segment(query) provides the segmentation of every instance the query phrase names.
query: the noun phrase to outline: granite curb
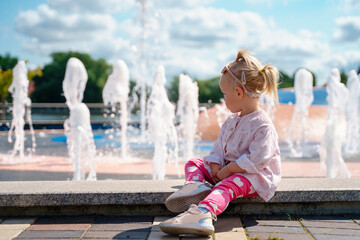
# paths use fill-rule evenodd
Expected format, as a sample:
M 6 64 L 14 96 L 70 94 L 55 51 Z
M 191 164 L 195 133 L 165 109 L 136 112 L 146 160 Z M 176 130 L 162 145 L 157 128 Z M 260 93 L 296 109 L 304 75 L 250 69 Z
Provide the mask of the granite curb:
M 121 214 L 140 214 L 143 210 L 149 215 L 157 214 L 164 215 L 172 215 L 165 208 L 163 203 L 168 196 L 182 186 L 183 180 L 123 180 L 119 181 L 64 181 L 0 182 L 0 215 L 12 215 L 17 213 L 26 215 L 33 214 L 45 214 L 47 210 L 51 214 L 79 214 L 107 214 L 115 211 Z M 360 213 L 360 182 L 358 178 L 342 179 L 312 178 L 284 178 L 275 195 L 269 202 L 265 202 L 259 197 L 238 199 L 232 202 L 226 212 L 230 214 L 282 214 L 286 213 L 297 214 L 341 214 Z

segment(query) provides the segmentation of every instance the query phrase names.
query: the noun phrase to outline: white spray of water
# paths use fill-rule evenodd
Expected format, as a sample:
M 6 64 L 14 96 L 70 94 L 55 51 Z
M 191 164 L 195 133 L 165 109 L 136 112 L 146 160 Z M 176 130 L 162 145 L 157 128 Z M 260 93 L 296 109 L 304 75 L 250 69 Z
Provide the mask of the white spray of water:
M 31 152 L 35 152 L 36 145 L 34 132 L 31 119 L 31 113 L 30 111 L 31 101 L 27 94 L 28 90 L 29 82 L 27 76 L 27 70 L 24 61 L 19 61 L 13 70 L 13 79 L 12 83 L 9 88 L 9 92 L 12 94 L 13 102 L 13 106 L 12 110 L 13 116 L 10 129 L 8 133 L 8 141 L 12 144 L 12 140 L 11 136 L 14 129 L 15 129 L 15 140 L 14 147 L 12 155 L 14 156 L 18 153 L 21 158 L 25 157 L 24 156 L 24 148 L 25 134 L 24 130 L 25 120 L 25 111 L 26 107 L 28 108 L 27 113 L 27 117 L 29 124 L 32 137 L 32 147 Z
M 346 105 L 346 109 L 347 131 L 347 135 L 345 144 L 344 148 L 344 152 L 348 154 L 355 154 L 360 152 L 360 131 L 359 127 L 360 119 L 360 111 L 359 107 L 360 95 L 360 83 L 359 78 L 355 70 L 351 70 L 348 76 L 347 84 L 346 85 L 349 91 L 349 104 Z
M 348 89 L 340 81 L 340 74 L 338 68 L 333 68 L 331 74 L 328 80 L 327 86 L 328 116 L 328 121 L 319 149 L 320 161 L 322 168 L 326 168 L 326 175 L 328 178 L 343 177 L 350 177 L 350 174 L 346 165 L 343 159 L 341 150 L 345 135 L 346 123 L 344 119 L 344 109 L 347 103 L 349 94 Z
M 190 159 L 193 155 L 194 143 L 197 127 L 199 115 L 198 88 L 197 83 L 192 81 L 192 79 L 188 76 L 180 73 L 179 82 L 179 99 L 177 103 L 177 112 L 176 114 L 179 118 L 180 123 L 179 126 L 179 135 L 181 139 L 181 148 L 183 158 L 186 160 Z
M 149 138 L 154 144 L 153 167 L 153 171 L 152 173 L 153 179 L 157 179 L 161 180 L 165 179 L 165 171 L 166 173 L 165 165 L 167 160 L 172 163 L 178 168 L 178 145 L 176 129 L 174 125 L 175 113 L 175 106 L 169 101 L 164 84 L 166 81 L 164 68 L 163 66 L 159 66 L 154 77 L 151 94 L 148 100 L 147 107 L 148 132 Z
M 220 128 L 225 121 L 227 117 L 231 115 L 231 113 L 227 108 L 224 99 L 220 99 L 221 104 L 217 104 L 215 105 L 216 111 L 217 122 Z
M 73 180 L 85 180 L 85 176 L 86 168 L 89 167 L 89 173 L 86 180 L 96 180 L 96 172 L 95 159 L 96 151 L 90 120 L 90 113 L 88 108 L 82 101 L 84 92 L 88 77 L 85 67 L 79 59 L 75 58 L 70 58 L 67 64 L 65 75 L 63 82 L 63 89 L 66 100 L 66 104 L 68 105 L 70 112 L 70 118 L 65 120 L 64 125 L 65 134 L 67 138 L 68 153 L 71 161 L 74 166 L 74 173 Z
M 299 69 L 295 75 L 295 79 L 294 86 L 296 102 L 295 108 L 288 131 L 286 139 L 289 146 L 291 152 L 293 156 L 301 157 L 305 157 L 306 153 L 306 135 L 308 128 L 308 110 L 312 103 L 314 99 L 313 92 L 313 78 L 312 74 L 308 71 L 304 69 Z M 295 130 L 298 130 L 300 127 L 300 136 L 295 135 Z M 300 141 L 300 149 L 296 149 L 297 145 Z
M 121 136 L 121 147 L 122 159 L 125 159 L 127 155 L 127 137 L 128 111 L 127 107 L 129 91 L 129 70 L 126 64 L 123 60 L 118 60 L 114 66 L 113 72 L 108 78 L 102 93 L 103 99 L 105 105 L 111 105 L 112 111 L 115 112 L 116 110 L 116 105 L 120 102 L 120 107 L 119 112 L 120 116 Z
M 270 117 L 273 122 L 275 118 L 275 113 L 276 109 L 275 106 L 276 104 L 273 96 L 272 95 L 262 94 L 260 96 L 260 102 L 261 106 L 267 113 Z

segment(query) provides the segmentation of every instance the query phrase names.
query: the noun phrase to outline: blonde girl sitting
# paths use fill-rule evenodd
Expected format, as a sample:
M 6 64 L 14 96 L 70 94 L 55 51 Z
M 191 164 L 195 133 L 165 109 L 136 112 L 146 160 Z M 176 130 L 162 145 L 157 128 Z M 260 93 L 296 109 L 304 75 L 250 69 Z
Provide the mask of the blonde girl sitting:
M 268 64 L 264 66 L 254 57 L 240 49 L 235 60 L 224 67 L 221 72 L 220 87 L 223 93 L 226 106 L 233 114 L 228 117 L 222 126 L 220 133 L 209 155 L 205 156 L 203 160 L 194 158 L 189 160 L 185 166 L 185 173 L 186 181 L 184 186 L 166 199 L 165 205 L 172 212 L 185 212 L 160 224 L 161 230 L 166 233 L 179 235 L 184 234 L 211 235 L 214 231 L 213 220 L 227 208 L 229 202 L 239 197 L 251 197 L 259 195 L 264 201 L 269 201 L 273 196 L 281 180 L 281 168 L 280 153 L 278 143 L 278 136 L 273 124 L 266 112 L 259 107 L 259 95 L 264 94 L 273 95 L 277 100 L 277 89 L 279 74 L 276 68 Z M 211 189 L 211 184 L 215 186 Z

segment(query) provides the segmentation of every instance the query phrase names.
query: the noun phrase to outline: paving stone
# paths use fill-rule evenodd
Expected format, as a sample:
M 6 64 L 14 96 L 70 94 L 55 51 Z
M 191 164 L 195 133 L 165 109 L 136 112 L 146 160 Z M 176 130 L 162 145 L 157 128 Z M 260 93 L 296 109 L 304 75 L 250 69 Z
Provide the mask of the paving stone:
M 35 224 L 92 224 L 93 222 L 95 217 L 87 216 L 60 216 L 58 217 L 42 217 L 38 218 L 35 222 Z
M 95 224 L 91 226 L 90 231 L 115 231 L 120 230 L 124 231 L 124 230 L 143 231 L 150 231 L 151 223 L 149 222 L 139 222 L 135 223 L 121 223 L 113 224 L 115 223 L 101 224 Z
M 32 223 L 35 221 L 35 218 L 9 218 L 11 219 L 7 219 L 0 224 L 0 230 L 12 230 L 10 229 L 19 230 L 23 230 L 27 229 L 30 225 Z
M 255 226 L 251 227 L 247 227 L 246 230 L 249 234 L 250 232 L 261 233 L 289 233 L 293 234 L 298 233 L 306 233 L 306 231 L 301 227 L 286 227 L 262 226 Z
M 257 237 L 262 240 L 268 240 L 269 238 L 270 237 L 277 238 L 285 240 L 313 240 L 313 239 L 310 235 L 306 234 L 297 234 L 279 233 L 249 233 L 249 237 L 253 238 Z
M 16 238 L 19 239 L 31 239 L 50 238 L 79 238 L 83 235 L 84 231 L 24 231 Z
M 247 240 L 247 238 L 243 227 L 239 217 L 235 217 L 237 218 L 219 218 L 217 219 L 219 220 L 214 222 L 215 232 L 215 239 L 225 239 L 223 240 L 232 239 L 243 240 Z
M 291 220 L 293 221 L 285 220 L 257 220 L 258 224 L 258 225 L 263 226 L 279 226 L 279 227 L 283 226 L 288 227 L 301 227 L 300 223 L 297 221 Z
M 154 221 L 153 222 L 152 229 L 151 227 L 151 232 L 156 231 L 161 231 L 160 227 L 159 226 L 160 223 L 170 218 L 168 217 L 155 217 Z
M 153 217 L 145 216 L 107 216 L 103 217 L 97 217 L 95 220 L 94 224 L 117 223 L 122 223 L 139 222 L 150 222 L 150 224 L 153 220 Z
M 149 234 L 149 232 L 144 232 L 146 231 L 141 232 L 137 231 L 87 231 L 83 238 L 85 239 L 88 238 L 103 238 L 122 239 L 146 239 Z
M 334 222 L 348 222 L 349 220 L 348 218 L 341 216 L 304 216 L 300 218 L 309 221 L 317 221 Z
M 211 240 L 214 238 L 211 236 L 204 236 L 188 235 L 184 235 L 179 239 L 184 240 L 188 240 L 186 239 L 193 240 Z
M 30 231 L 67 231 L 65 230 L 74 231 L 86 231 L 89 227 L 90 229 L 91 224 L 66 224 L 60 223 L 62 224 L 34 224 L 30 226 L 25 230 Z
M 324 234 L 333 235 L 356 236 L 360 239 L 360 229 L 357 230 L 353 229 L 343 229 L 337 228 L 337 225 L 334 225 L 334 228 L 323 228 L 307 227 L 308 231 L 312 233 L 310 234 Z
M 315 240 L 359 240 L 360 238 L 357 236 L 351 236 L 335 235 L 322 235 L 316 234 L 313 236 L 317 239 Z
M 3 229 L 1 230 L 0 231 L 0 240 L 8 240 L 13 238 L 19 235 L 22 231 L 22 230 L 13 229 L 9 229 L 7 230 Z
M 19 225 L 26 224 L 30 224 L 34 223 L 34 222 L 36 218 L 8 218 L 1 223 L 2 224 L 21 224 Z
M 354 220 L 357 224 L 360 224 L 360 216 L 358 215 L 353 215 L 348 217 L 350 217 L 350 218 Z
M 149 237 L 148 236 L 147 240 L 178 240 L 181 239 L 177 236 L 169 235 L 164 233 L 160 231 L 151 231 Z
M 286 216 L 278 216 L 274 215 L 276 216 L 264 216 L 263 218 L 259 219 L 256 218 L 251 216 L 247 216 L 242 218 L 242 221 L 245 227 L 252 226 L 257 226 L 255 225 L 264 226 L 286 226 L 301 227 L 300 223 L 298 221 L 294 220 L 288 220 L 288 217 Z
M 354 229 L 359 229 L 360 231 L 360 225 L 357 224 L 350 220 L 349 220 L 345 222 L 333 222 L 315 221 L 301 221 L 302 224 L 307 228 L 311 227 L 320 228 L 331 228 Z

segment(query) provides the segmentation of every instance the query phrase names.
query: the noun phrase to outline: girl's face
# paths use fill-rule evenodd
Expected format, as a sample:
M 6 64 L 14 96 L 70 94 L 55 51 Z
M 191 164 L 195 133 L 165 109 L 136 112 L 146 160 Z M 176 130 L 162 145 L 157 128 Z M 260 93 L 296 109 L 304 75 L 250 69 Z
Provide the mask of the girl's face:
M 233 83 L 227 78 L 229 77 L 224 75 L 226 74 L 222 74 L 219 85 L 220 85 L 221 92 L 225 95 L 224 96 L 225 103 L 227 107 L 232 113 L 236 113 L 241 111 L 241 100 L 243 96 L 244 93 L 240 87 L 234 87 Z

